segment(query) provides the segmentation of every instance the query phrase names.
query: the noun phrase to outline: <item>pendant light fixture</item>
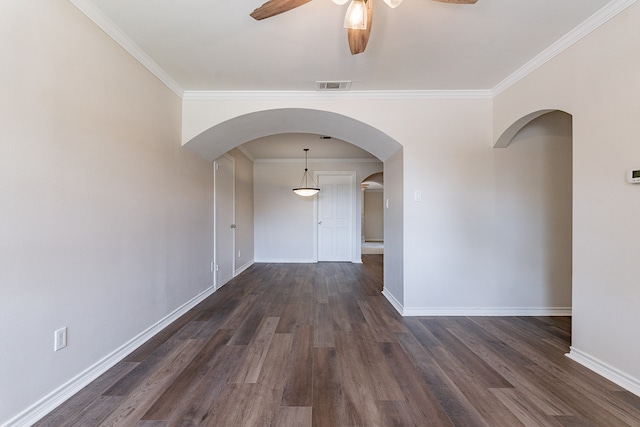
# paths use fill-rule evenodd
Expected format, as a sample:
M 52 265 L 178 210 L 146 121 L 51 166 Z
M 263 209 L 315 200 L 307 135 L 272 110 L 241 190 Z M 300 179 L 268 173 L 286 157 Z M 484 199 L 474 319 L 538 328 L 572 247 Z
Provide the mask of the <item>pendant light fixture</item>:
M 312 177 L 309 174 L 307 165 L 308 163 L 308 154 L 309 148 L 304 148 L 305 156 L 305 170 L 302 178 L 298 188 L 294 188 L 292 191 L 298 195 L 306 197 L 315 195 L 320 191 Z M 311 180 L 313 186 L 310 187 L 307 180 Z

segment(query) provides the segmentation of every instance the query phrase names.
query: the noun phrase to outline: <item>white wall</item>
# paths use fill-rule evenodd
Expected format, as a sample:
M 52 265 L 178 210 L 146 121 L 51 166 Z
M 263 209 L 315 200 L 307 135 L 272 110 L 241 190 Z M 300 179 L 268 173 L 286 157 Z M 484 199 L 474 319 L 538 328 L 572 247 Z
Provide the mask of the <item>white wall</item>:
M 403 149 L 402 148 L 384 162 L 384 198 L 385 202 L 384 225 L 385 243 L 384 266 L 384 286 L 383 293 L 394 305 L 398 311 L 402 312 L 404 297 L 404 240 L 405 230 L 404 226 L 403 179 L 404 170 L 403 163 Z
M 210 262 L 212 258 L 212 165 L 180 145 L 181 119 L 181 100 L 132 58 L 66 0 L 37 1 L 4 0 L 0 20 L 0 248 L 0 425 L 100 360 L 211 285 Z M 54 329 L 68 326 L 68 348 L 53 352 Z
M 256 262 L 312 262 L 316 260 L 314 252 L 314 235 L 316 228 L 314 221 L 314 212 L 315 202 L 314 198 L 305 198 L 295 195 L 291 189 L 298 185 L 304 171 L 304 162 L 278 161 L 256 161 L 254 165 L 255 251 Z M 309 171 L 312 175 L 316 171 L 356 171 L 356 183 L 361 181 L 370 174 L 380 171 L 382 162 L 342 162 L 330 163 L 309 161 Z M 355 208 L 357 240 L 354 240 L 354 258 L 360 260 L 360 251 L 361 207 L 360 198 L 354 195 L 356 202 Z
M 551 283 L 551 278 L 542 273 L 554 270 L 556 261 L 541 255 L 552 251 L 556 242 L 552 239 L 542 239 L 540 233 L 549 236 L 547 220 L 552 216 L 551 206 L 540 205 L 540 200 L 555 200 L 563 194 L 560 189 L 570 185 L 570 180 L 561 187 L 544 186 L 545 180 L 566 177 L 566 165 L 554 158 L 555 127 L 550 127 L 548 137 L 543 130 L 531 129 L 529 139 L 538 139 L 513 149 L 499 150 L 485 144 L 491 118 L 486 112 L 442 103 L 439 124 L 426 135 L 422 144 L 405 147 L 405 183 L 404 314 L 513 314 L 566 313 L 571 304 L 567 297 L 571 283 Z M 521 179 L 517 171 L 528 171 L 528 180 Z M 566 144 L 561 150 L 565 159 L 571 148 Z M 415 191 L 421 191 L 421 201 L 415 201 Z M 531 164 L 535 158 L 538 168 Z
M 397 223 L 403 226 L 401 237 L 392 237 L 393 241 L 403 241 L 399 262 L 403 269 L 386 268 L 390 258 L 385 258 L 385 272 L 397 274 L 393 277 L 385 275 L 385 285 L 405 314 L 567 314 L 571 304 L 567 299 L 569 283 L 559 292 L 555 284 L 561 279 L 538 273 L 558 270 L 556 261 L 538 255 L 552 250 L 555 241 L 537 238 L 529 223 L 545 223 L 548 212 L 543 209 L 532 212 L 516 226 L 525 228 L 519 235 L 531 247 L 523 253 L 531 257 L 510 258 L 513 245 L 526 245 L 516 240 L 506 245 L 500 239 L 501 221 L 513 212 L 498 211 L 499 205 L 511 205 L 514 212 L 522 203 L 534 207 L 540 196 L 531 192 L 531 182 L 542 182 L 549 169 L 533 169 L 530 181 L 511 180 L 510 187 L 505 187 L 506 172 L 528 169 L 529 155 L 521 155 L 519 150 L 503 151 L 492 148 L 492 101 L 484 99 L 428 99 L 400 100 L 355 98 L 348 100 L 310 97 L 233 100 L 234 110 L 248 114 L 268 108 L 300 108 L 330 111 L 379 129 L 403 146 L 402 161 L 394 160 L 402 176 L 391 189 L 387 187 L 387 176 L 385 172 L 385 198 L 391 198 L 391 208 L 402 204 L 401 217 L 385 215 L 385 239 L 387 244 L 392 232 L 399 232 Z M 203 118 L 207 115 L 210 125 L 215 125 L 221 112 L 226 121 L 228 112 L 221 107 L 225 98 L 185 100 L 185 126 L 206 128 Z M 282 218 L 275 214 L 259 228 L 256 222 L 256 258 L 267 249 L 258 249 L 259 241 L 276 240 L 280 229 L 285 229 Z M 280 170 L 262 174 L 256 169 L 255 180 L 274 186 L 291 178 L 283 179 L 287 172 Z M 529 154 L 535 158 L 544 158 L 549 149 L 543 144 L 530 144 Z M 515 277 L 527 275 L 527 280 L 514 283 Z M 306 259 L 311 255 L 298 250 L 299 257 Z M 558 162 L 551 161 L 549 168 L 559 168 Z M 362 140 L 346 140 L 351 143 L 364 145 Z M 415 191 L 420 192 L 421 200 L 415 201 Z M 506 188 L 518 195 L 501 193 Z M 291 216 L 295 218 L 301 214 L 293 209 Z M 256 214 L 261 207 L 256 198 Z M 301 230 L 303 240 L 310 238 Z M 390 160 L 392 156 L 385 159 L 385 169 Z M 555 138 L 553 128 L 548 137 Z M 194 128 L 182 132 L 194 133 Z M 558 198 L 552 194 L 547 199 Z
M 636 54 L 640 42 L 640 4 L 634 3 L 630 7 L 498 96 L 495 101 L 494 134 L 496 138 L 512 123 L 531 112 L 551 108 L 561 109 L 573 114 L 573 313 L 572 356 L 577 359 L 640 394 L 640 342 L 637 338 L 640 321 L 640 285 L 640 265 L 636 251 L 640 235 L 638 216 L 640 209 L 640 186 L 628 184 L 625 178 L 626 170 L 640 166 L 640 128 L 638 95 L 640 91 L 640 57 Z

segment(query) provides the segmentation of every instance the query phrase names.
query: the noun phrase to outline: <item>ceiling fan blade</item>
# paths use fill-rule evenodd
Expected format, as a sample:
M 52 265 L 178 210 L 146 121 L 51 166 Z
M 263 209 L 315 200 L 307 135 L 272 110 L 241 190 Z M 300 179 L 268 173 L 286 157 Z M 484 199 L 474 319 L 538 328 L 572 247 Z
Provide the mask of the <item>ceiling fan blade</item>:
M 461 4 L 474 4 L 478 1 L 476 0 L 433 0 L 436 1 L 448 3 Z
M 356 55 L 365 51 L 369 38 L 372 26 L 373 8 L 373 0 L 366 0 L 365 3 L 367 8 L 368 16 L 366 29 L 362 30 L 348 28 L 348 41 L 350 49 L 352 55 Z
M 257 20 L 261 20 L 267 18 L 286 12 L 309 2 L 310 0 L 270 0 L 262 5 L 262 6 L 254 10 L 250 15 L 252 17 Z

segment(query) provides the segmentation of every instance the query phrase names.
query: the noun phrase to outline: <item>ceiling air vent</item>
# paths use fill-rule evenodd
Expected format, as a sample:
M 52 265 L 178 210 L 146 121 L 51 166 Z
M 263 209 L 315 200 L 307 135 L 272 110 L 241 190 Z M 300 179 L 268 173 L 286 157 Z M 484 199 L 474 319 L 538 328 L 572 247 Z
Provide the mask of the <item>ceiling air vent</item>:
M 349 90 L 351 85 L 351 81 L 316 81 L 316 90 L 321 91 L 344 91 Z

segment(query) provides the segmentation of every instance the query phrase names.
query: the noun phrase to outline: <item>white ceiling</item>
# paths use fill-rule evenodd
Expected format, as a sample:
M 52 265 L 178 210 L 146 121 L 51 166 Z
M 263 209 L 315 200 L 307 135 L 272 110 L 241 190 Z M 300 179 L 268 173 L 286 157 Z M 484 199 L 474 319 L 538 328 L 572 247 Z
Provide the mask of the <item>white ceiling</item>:
M 468 90 L 491 89 L 610 2 L 610 0 L 480 0 L 474 5 L 457 5 L 424 0 L 405 0 L 397 9 L 390 9 L 380 0 L 374 0 L 374 14 L 371 37 L 366 52 L 355 56 L 350 55 L 342 22 L 347 5 L 338 6 L 329 0 L 316 0 L 283 14 L 257 22 L 248 15 L 265 0 L 70 0 L 95 6 L 185 90 L 314 90 L 316 80 L 353 80 L 351 90 Z

